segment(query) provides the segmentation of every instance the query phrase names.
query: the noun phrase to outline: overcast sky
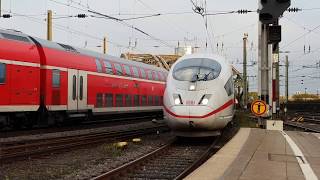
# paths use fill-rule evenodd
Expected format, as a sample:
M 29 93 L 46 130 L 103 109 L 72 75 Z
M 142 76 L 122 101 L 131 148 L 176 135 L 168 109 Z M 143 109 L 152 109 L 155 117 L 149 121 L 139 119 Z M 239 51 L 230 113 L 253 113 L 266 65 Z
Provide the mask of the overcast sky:
M 108 51 L 110 55 L 118 56 L 124 52 L 150 53 L 157 54 L 172 54 L 179 41 L 181 45 L 190 45 L 200 47 L 202 52 L 208 51 L 224 55 L 242 73 L 242 40 L 244 32 L 249 34 L 248 56 L 249 62 L 249 76 L 257 76 L 257 65 L 254 65 L 257 60 L 257 47 L 258 17 L 257 13 L 239 14 L 217 15 L 208 17 L 208 31 L 206 31 L 204 20 L 200 15 L 193 13 L 191 1 L 187 0 L 23 0 L 2 0 L 2 13 L 11 13 L 13 17 L 9 19 L 0 18 L 0 29 L 15 29 L 37 37 L 46 38 L 46 13 L 50 8 L 54 13 L 54 23 L 53 40 L 59 42 L 96 51 L 102 52 L 102 40 L 105 35 L 110 42 Z M 292 7 L 297 7 L 305 10 L 297 13 L 290 13 L 286 12 L 280 21 L 283 29 L 282 40 L 280 47 L 281 51 L 290 51 L 289 56 L 290 65 L 289 70 L 289 93 L 292 94 L 298 91 L 305 91 L 315 93 L 320 89 L 320 68 L 301 68 L 305 66 L 311 66 L 320 61 L 320 0 L 292 0 Z M 223 12 L 243 9 L 254 10 L 258 8 L 258 0 L 211 0 L 207 2 L 207 13 Z M 102 18 L 87 12 L 88 9 L 122 19 L 160 14 L 162 15 L 142 19 L 128 20 L 121 23 L 113 20 Z M 257 78 L 252 77 L 249 82 L 251 91 L 257 91 Z M 79 14 L 84 14 L 96 16 L 82 19 L 69 17 Z M 133 26 L 150 35 L 148 36 L 127 26 Z M 198 5 L 203 4 L 205 0 L 194 0 Z M 284 74 L 284 67 L 280 68 L 280 74 Z M 280 58 L 283 65 L 285 53 Z M 279 84 L 284 85 L 284 77 Z M 283 87 L 281 85 L 281 94 L 284 94 Z M 205 48 L 206 40 L 209 46 Z M 303 51 L 306 46 L 306 52 Z M 309 45 L 311 49 L 309 54 Z

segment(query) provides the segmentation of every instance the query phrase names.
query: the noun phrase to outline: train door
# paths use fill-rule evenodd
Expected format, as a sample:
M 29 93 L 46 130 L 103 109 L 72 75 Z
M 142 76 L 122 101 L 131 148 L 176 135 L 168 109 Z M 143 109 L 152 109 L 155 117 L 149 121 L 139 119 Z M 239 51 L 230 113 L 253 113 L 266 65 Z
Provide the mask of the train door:
M 68 69 L 68 110 L 76 110 L 78 109 L 77 100 L 77 81 L 78 71 L 73 69 Z
M 78 110 L 82 110 L 87 109 L 87 73 L 83 71 L 78 71 L 78 80 L 79 84 L 78 89 Z
M 87 109 L 87 73 L 86 73 L 82 71 L 72 69 L 68 69 L 68 110 L 80 110 Z

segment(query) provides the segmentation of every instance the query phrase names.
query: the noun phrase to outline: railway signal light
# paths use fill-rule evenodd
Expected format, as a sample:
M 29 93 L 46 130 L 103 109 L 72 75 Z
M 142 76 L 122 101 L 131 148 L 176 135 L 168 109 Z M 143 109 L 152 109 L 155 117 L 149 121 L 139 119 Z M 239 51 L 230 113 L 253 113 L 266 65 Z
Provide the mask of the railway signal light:
M 279 25 L 272 25 L 274 26 L 269 26 L 268 29 L 268 43 L 271 44 L 277 43 L 281 42 L 281 26 Z
M 259 20 L 264 24 L 271 24 L 279 18 L 283 13 L 283 12 L 287 10 L 291 3 L 291 0 L 260 0 L 258 12 L 259 12 Z

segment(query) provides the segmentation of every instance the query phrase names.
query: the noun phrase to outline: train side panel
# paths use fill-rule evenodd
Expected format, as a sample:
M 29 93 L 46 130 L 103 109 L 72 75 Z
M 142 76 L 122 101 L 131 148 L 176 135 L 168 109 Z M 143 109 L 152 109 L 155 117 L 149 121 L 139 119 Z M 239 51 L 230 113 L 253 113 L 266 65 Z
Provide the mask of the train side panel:
M 11 40 L 3 39 L 1 37 L 0 42 L 0 74 L 0 112 L 37 111 L 40 103 L 40 60 L 36 46 L 30 42 L 30 43 Z

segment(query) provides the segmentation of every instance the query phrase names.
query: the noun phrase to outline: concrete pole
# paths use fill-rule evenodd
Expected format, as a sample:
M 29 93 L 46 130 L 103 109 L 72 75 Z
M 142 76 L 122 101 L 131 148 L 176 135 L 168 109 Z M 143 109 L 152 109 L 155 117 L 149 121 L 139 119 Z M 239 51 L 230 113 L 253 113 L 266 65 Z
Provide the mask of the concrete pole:
M 280 80 L 279 65 L 280 61 L 279 63 L 279 46 L 278 44 L 276 55 L 277 53 L 276 70 L 276 111 L 277 119 L 280 115 Z
M 276 93 L 277 91 L 276 96 L 277 112 L 277 117 L 281 116 L 280 115 L 280 80 L 279 65 L 279 47 L 278 50 L 277 55 L 278 59 L 276 65 L 276 76 L 277 80 L 276 83 L 277 81 L 276 86 Z
M 245 33 L 243 39 L 243 104 L 245 109 L 247 109 L 248 99 L 247 76 L 247 42 L 248 34 Z
M 48 41 L 52 41 L 52 10 L 48 10 L 47 17 L 47 39 Z
M 107 44 L 107 37 L 104 37 L 103 42 L 103 53 L 106 54 L 107 54 L 107 47 L 108 49 Z
M 285 90 L 285 99 L 286 97 L 285 102 L 285 110 L 284 108 L 285 113 L 285 117 L 287 117 L 287 113 L 288 109 L 287 110 L 288 100 L 288 95 L 289 97 L 288 91 L 289 87 L 288 86 L 289 78 L 288 74 L 289 75 L 288 71 L 289 65 L 288 55 L 286 55 L 286 60 L 285 64 L 286 70 L 286 75 Z
M 273 54 L 272 71 L 272 109 L 273 117 L 274 119 L 278 117 L 279 117 L 280 106 L 279 95 L 279 44 L 277 43 L 275 44 L 273 44 Z
M 269 105 L 269 70 L 270 72 L 269 63 L 269 51 L 267 35 L 267 31 L 268 25 L 260 23 L 259 21 L 259 49 L 258 47 L 259 52 L 258 67 L 258 72 L 259 70 L 257 81 L 258 79 L 258 90 L 259 98 L 264 101 Z

